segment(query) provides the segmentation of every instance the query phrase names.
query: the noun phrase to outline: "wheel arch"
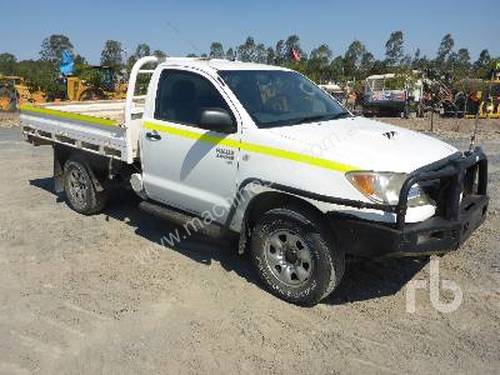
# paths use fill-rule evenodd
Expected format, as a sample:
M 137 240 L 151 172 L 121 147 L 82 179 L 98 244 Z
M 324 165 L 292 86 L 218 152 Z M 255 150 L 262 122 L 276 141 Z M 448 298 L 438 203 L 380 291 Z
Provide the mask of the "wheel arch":
M 323 216 L 323 213 L 315 206 L 306 199 L 302 197 L 278 190 L 267 190 L 256 195 L 249 201 L 244 210 L 240 227 L 239 253 L 241 254 L 245 252 L 249 239 L 258 220 L 264 213 L 275 208 L 290 207 L 306 212 L 310 215 L 315 217 L 320 220 Z
M 105 182 L 107 178 L 106 158 L 98 155 L 93 155 L 68 147 L 55 144 L 54 147 L 54 154 L 53 163 L 54 174 L 55 190 L 58 194 L 64 190 L 64 165 L 70 160 L 77 161 L 84 165 L 88 172 L 93 184 L 97 191 L 103 191 Z

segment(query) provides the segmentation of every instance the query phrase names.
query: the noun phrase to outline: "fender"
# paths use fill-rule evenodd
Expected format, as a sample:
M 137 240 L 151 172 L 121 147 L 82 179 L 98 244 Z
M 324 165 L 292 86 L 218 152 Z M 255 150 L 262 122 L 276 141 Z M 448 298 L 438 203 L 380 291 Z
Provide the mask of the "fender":
M 234 231 L 241 232 L 245 232 L 245 224 L 249 208 L 256 197 L 265 192 L 273 192 L 284 193 L 299 198 L 317 201 L 327 203 L 357 208 L 361 208 L 374 209 L 394 213 L 396 212 L 396 206 L 359 201 L 323 195 L 274 182 L 263 180 L 259 178 L 246 178 L 239 186 L 238 191 L 232 205 L 226 220 L 225 225 L 230 227 Z M 249 185 L 255 185 L 257 189 L 250 190 Z
M 64 148 L 58 147 L 54 145 L 53 149 L 54 151 L 53 165 L 54 185 L 54 189 L 56 193 L 62 193 L 64 190 L 64 166 L 65 162 L 71 158 L 82 163 L 84 165 L 88 172 L 96 191 L 101 192 L 104 190 L 103 184 L 99 181 L 90 165 L 91 164 L 86 155 L 80 153 L 70 152 L 68 153 Z

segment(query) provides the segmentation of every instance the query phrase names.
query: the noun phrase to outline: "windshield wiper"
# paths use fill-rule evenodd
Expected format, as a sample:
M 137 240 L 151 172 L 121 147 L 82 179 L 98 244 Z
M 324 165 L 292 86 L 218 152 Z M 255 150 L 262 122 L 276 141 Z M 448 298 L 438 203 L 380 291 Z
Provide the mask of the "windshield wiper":
M 351 114 L 349 112 L 345 111 L 343 112 L 341 112 L 330 117 L 329 120 L 333 120 L 343 118 L 351 117 Z
M 350 113 L 346 111 L 335 114 L 321 115 L 306 117 L 291 120 L 289 123 L 290 124 L 310 123 L 311 122 L 322 121 L 333 120 L 348 117 L 350 116 Z
M 306 117 L 302 117 L 293 119 L 275 121 L 261 124 L 262 127 L 271 128 L 271 127 L 284 126 L 295 125 L 320 121 L 333 120 L 352 116 L 349 112 L 345 111 L 336 114 L 320 115 Z

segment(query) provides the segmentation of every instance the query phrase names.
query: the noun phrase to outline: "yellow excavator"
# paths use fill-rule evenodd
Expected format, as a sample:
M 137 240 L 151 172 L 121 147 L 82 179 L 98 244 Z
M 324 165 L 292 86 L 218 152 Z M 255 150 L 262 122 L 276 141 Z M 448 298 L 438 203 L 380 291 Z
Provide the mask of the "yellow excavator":
M 74 75 L 66 77 L 67 99 L 71 101 L 103 100 L 110 99 L 125 99 L 127 86 L 125 83 L 117 82 L 116 83 L 114 70 L 110 67 L 106 66 L 90 66 L 88 71 L 92 75 L 99 75 L 99 84 L 93 84 L 87 79 Z
M 28 88 L 23 77 L 15 76 L 6 76 L 0 75 L 0 111 L 15 111 L 19 105 L 22 105 L 28 103 L 37 103 L 45 101 L 45 96 L 43 93 L 39 92 L 32 93 Z
M 487 88 L 483 91 L 477 91 L 472 95 L 472 99 L 478 103 L 478 110 L 477 115 L 467 115 L 468 118 L 473 118 L 477 116 L 482 119 L 500 119 L 500 62 L 497 62 L 495 68 L 491 70 L 490 80 L 485 82 Z
M 66 91 L 66 99 L 70 101 L 105 100 L 110 99 L 125 99 L 127 87 L 126 83 L 118 82 L 115 79 L 115 74 L 113 68 L 106 66 L 90 66 L 87 71 L 89 76 L 99 77 L 97 84 L 94 84 L 89 80 L 83 77 L 73 75 L 65 77 Z M 14 111 L 20 106 L 27 103 L 38 103 L 43 102 L 46 100 L 44 93 L 40 92 L 31 93 L 27 86 L 23 77 L 15 76 L 6 76 L 0 75 L 0 111 Z

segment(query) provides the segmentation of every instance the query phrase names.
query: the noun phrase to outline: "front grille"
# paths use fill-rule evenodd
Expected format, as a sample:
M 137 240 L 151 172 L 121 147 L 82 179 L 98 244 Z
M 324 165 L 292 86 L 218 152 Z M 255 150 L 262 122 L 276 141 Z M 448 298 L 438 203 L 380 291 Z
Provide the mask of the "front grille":
M 409 175 L 403 186 L 400 196 L 400 200 L 397 207 L 398 220 L 398 226 L 402 229 L 408 205 L 408 194 L 410 189 L 413 184 L 418 183 L 422 188 L 436 203 L 436 216 L 449 220 L 456 220 L 460 212 L 460 204 L 464 198 L 473 195 L 486 195 L 487 173 L 487 159 L 479 147 L 474 152 L 470 152 L 463 154 L 458 153 L 450 157 L 422 168 Z
M 446 217 L 446 207 L 447 199 L 452 193 L 451 189 L 452 185 L 456 183 L 456 176 L 448 177 L 426 181 L 419 184 L 424 191 L 436 204 L 436 216 Z M 460 201 L 469 196 L 478 194 L 478 164 L 466 168 L 461 180 L 459 181 L 460 188 L 459 192 L 460 196 Z

